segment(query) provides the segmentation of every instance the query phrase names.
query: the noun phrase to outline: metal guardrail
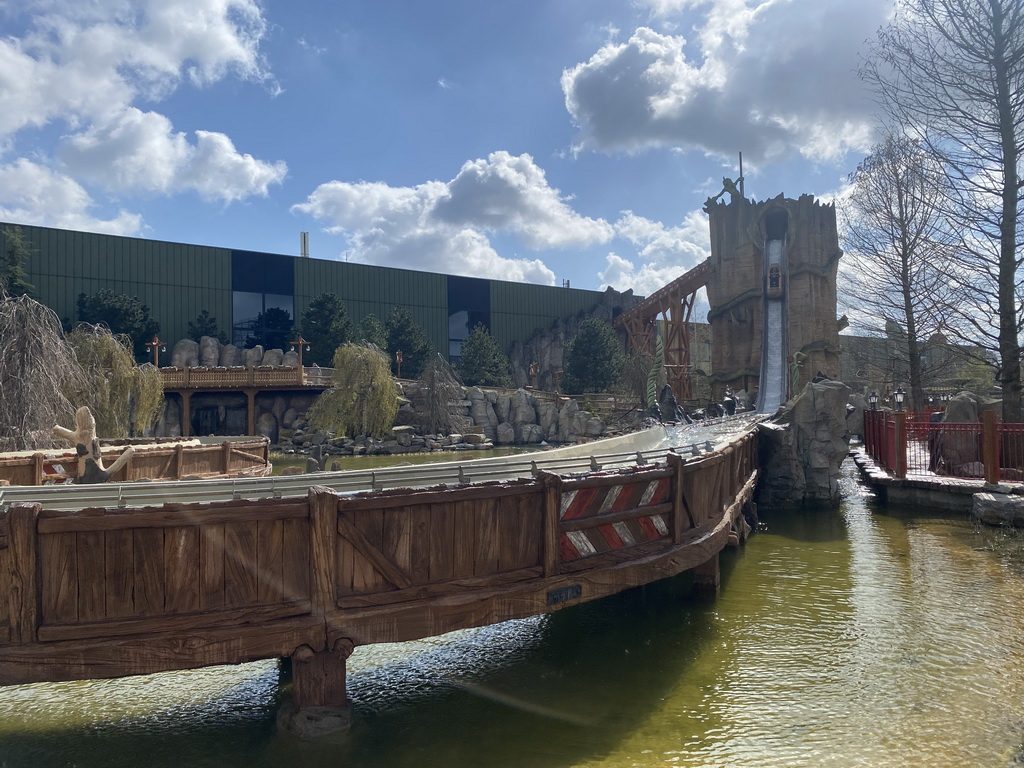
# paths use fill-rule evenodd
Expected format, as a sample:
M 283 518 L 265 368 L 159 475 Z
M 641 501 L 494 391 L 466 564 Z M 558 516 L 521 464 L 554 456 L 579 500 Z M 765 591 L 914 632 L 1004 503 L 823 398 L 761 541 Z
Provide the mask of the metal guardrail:
M 540 471 L 570 474 L 610 470 L 660 463 L 670 452 L 688 456 L 701 456 L 717 448 L 711 440 L 705 439 L 684 444 L 647 450 L 603 453 L 598 451 L 579 456 L 545 458 L 543 453 L 372 469 L 309 473 L 300 475 L 175 482 L 146 482 L 88 485 L 62 485 L 0 488 L 0 508 L 15 502 L 39 502 L 45 509 L 72 510 L 98 507 L 115 508 L 151 506 L 167 503 L 198 503 L 241 499 L 252 500 L 305 496 L 312 485 L 325 486 L 340 493 L 408 487 L 419 488 L 440 485 L 451 486 L 534 477 Z M 753 419 L 748 414 L 738 417 L 728 417 L 700 423 L 700 427 L 745 422 L 752 426 L 762 419 Z

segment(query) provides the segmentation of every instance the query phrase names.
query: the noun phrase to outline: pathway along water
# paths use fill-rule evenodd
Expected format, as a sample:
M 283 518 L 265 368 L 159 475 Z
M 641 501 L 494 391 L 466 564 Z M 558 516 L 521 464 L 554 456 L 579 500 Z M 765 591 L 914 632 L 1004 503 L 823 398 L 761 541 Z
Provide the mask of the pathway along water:
M 1020 765 L 1024 696 L 1024 572 L 988 547 L 994 534 L 976 529 L 961 516 L 937 517 L 906 509 L 878 509 L 850 474 L 841 510 L 766 515 L 767 530 L 751 538 L 744 549 L 723 557 L 723 589 L 716 598 L 692 601 L 685 576 L 555 614 L 408 644 L 357 649 L 349 664 L 355 726 L 337 742 L 302 742 L 276 734 L 277 671 L 271 662 L 130 679 L 0 688 L 0 766 L 196 766 L 521 767 L 744 766 L 991 768 Z

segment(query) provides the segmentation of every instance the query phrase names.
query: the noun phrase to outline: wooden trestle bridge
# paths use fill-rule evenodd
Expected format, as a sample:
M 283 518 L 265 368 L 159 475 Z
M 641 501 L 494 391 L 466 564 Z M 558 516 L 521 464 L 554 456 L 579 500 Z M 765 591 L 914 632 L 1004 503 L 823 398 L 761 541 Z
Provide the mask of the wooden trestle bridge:
M 12 502 L 0 514 L 0 685 L 114 677 L 274 658 L 293 660 L 293 703 L 299 712 L 346 709 L 345 660 L 356 645 L 414 639 L 549 612 L 694 569 L 697 577 L 717 586 L 719 551 L 747 534 L 742 514 L 758 478 L 757 433 L 752 426 L 711 452 L 666 450 L 658 461 L 638 461 L 631 467 L 565 474 L 535 467 L 535 474 L 517 479 L 430 487 L 344 492 L 314 485 L 303 496 L 61 510 L 36 502 Z

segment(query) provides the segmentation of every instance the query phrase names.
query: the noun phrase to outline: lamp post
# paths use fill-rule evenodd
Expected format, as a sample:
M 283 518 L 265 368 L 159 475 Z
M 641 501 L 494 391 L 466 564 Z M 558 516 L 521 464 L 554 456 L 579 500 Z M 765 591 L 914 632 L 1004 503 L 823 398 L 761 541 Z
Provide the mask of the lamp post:
M 900 386 L 896 388 L 893 394 L 894 403 L 897 410 L 902 410 L 906 395 L 905 390 Z
M 303 366 L 303 347 L 305 347 L 305 351 L 309 352 L 311 348 L 308 342 L 303 338 L 301 334 L 297 334 L 297 339 L 290 342 L 291 346 L 290 351 L 297 351 L 298 355 L 298 366 L 301 370 Z
M 876 410 L 880 399 L 877 391 L 872 391 L 868 396 L 868 402 L 870 405 L 872 411 Z
M 395 351 L 396 371 L 396 378 L 401 379 L 401 365 L 403 361 L 403 354 L 400 349 Z
M 152 358 L 154 367 L 159 368 L 159 352 L 166 352 L 166 344 L 155 335 L 150 342 L 146 342 L 145 345 L 151 349 Z

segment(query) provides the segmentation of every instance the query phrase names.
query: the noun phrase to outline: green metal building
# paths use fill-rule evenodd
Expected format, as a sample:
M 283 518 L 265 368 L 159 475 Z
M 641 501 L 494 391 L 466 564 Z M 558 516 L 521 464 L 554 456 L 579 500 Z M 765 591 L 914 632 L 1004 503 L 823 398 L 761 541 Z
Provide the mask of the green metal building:
M 0 253 L 7 251 L 3 230 L 17 225 L 33 251 L 26 268 L 36 298 L 65 319 L 76 322 L 78 295 L 92 295 L 103 289 L 136 297 L 149 308 L 150 316 L 160 324 L 160 337 L 171 343 L 187 336 L 188 324 L 206 309 L 237 345 L 256 330 L 257 318 L 268 309 L 283 309 L 296 323 L 311 300 L 323 293 L 334 293 L 346 303 L 350 317 L 357 323 L 370 312 L 382 320 L 394 306 L 406 307 L 426 330 L 435 348 L 457 359 L 461 342 L 477 322 L 483 323 L 506 352 L 515 340 L 525 340 L 557 319 L 592 309 L 604 295 L 594 291 L 455 276 L 335 261 L 5 223 L 0 223 Z

